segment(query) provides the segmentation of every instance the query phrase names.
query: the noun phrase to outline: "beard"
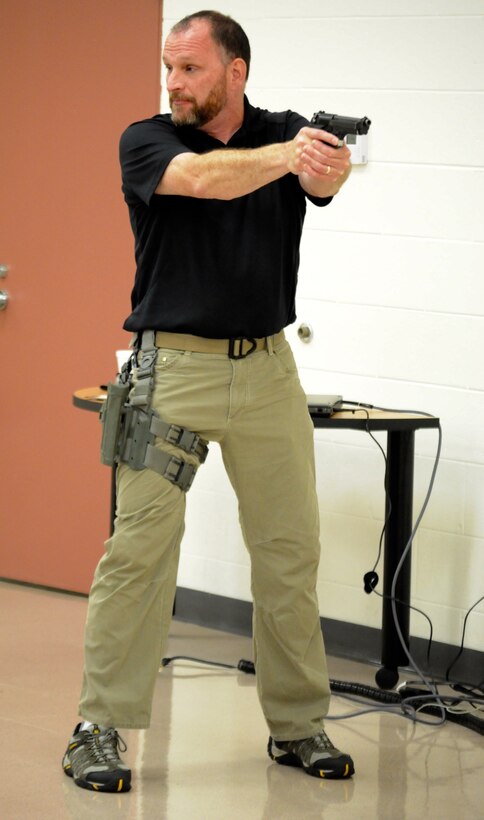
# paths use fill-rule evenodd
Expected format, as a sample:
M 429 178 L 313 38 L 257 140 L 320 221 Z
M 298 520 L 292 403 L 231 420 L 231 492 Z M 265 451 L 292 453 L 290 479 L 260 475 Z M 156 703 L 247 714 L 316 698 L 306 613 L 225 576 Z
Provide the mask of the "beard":
M 198 105 L 194 97 L 178 94 L 175 92 L 170 94 L 169 98 L 170 106 L 172 110 L 172 120 L 175 125 L 180 126 L 191 126 L 196 128 L 200 128 L 215 118 L 226 105 L 227 99 L 225 76 L 211 89 L 204 103 Z M 192 105 L 189 110 L 179 111 L 173 110 L 173 103 L 176 99 L 189 101 Z

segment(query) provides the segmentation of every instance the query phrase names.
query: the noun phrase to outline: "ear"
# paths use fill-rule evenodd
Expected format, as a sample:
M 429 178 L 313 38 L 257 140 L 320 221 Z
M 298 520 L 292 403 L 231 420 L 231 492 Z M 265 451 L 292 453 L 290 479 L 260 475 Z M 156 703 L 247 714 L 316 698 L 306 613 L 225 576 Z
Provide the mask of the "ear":
M 230 77 L 231 81 L 234 86 L 240 86 L 245 87 L 247 76 L 247 67 L 245 61 L 241 58 L 235 58 L 229 65 Z

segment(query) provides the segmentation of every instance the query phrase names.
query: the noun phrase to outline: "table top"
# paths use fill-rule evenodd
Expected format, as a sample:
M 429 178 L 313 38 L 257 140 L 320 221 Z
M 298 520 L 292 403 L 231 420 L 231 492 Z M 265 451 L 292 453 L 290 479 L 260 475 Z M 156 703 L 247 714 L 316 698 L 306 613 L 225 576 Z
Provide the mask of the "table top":
M 104 386 L 84 388 L 74 391 L 73 398 L 73 402 L 74 406 L 82 409 L 99 412 L 106 399 L 107 391 Z
M 361 430 L 384 431 L 410 431 L 422 428 L 437 428 L 440 423 L 439 418 L 425 413 L 408 413 L 395 410 L 382 410 L 375 408 L 355 408 L 345 407 L 343 402 L 342 409 L 334 412 L 332 416 L 326 418 L 317 416 L 310 414 L 315 428 L 341 428 Z
M 332 416 L 326 418 L 311 416 L 315 428 L 338 428 L 380 431 L 416 430 L 423 428 L 435 428 L 439 426 L 439 418 L 431 415 L 412 413 L 407 413 L 390 410 L 386 410 L 344 407 L 344 401 L 342 409 L 334 412 Z M 76 407 L 90 411 L 99 412 L 106 398 L 107 392 L 104 386 L 78 389 L 73 395 L 73 403 Z

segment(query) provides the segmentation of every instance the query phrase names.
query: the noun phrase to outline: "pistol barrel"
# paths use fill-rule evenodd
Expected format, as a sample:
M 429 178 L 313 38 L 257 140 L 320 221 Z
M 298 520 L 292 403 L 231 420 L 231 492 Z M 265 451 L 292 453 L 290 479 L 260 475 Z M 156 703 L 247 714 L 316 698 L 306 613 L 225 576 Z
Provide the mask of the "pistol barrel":
M 311 120 L 312 125 L 335 135 L 342 139 L 348 134 L 367 134 L 371 124 L 371 120 L 367 117 L 355 118 L 328 113 L 321 111 L 314 114 Z

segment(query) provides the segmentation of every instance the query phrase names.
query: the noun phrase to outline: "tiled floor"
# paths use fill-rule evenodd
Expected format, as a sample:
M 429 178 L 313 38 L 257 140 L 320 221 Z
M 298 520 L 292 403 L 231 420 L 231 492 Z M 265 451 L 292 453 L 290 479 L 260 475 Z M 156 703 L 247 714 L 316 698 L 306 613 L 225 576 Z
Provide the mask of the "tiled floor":
M 212 668 L 180 661 L 160 671 L 156 692 L 153 724 L 149 731 L 122 731 L 129 748 L 125 758 L 133 768 L 134 784 L 131 792 L 119 795 L 92 793 L 79 788 L 61 772 L 61 757 L 77 717 L 77 702 L 82 660 L 82 636 L 86 605 L 84 598 L 0 583 L 1 647 L 0 690 L 1 766 L 0 816 L 7 819 L 60 820 L 132 819 L 157 820 L 308 820 L 315 818 L 346 820 L 374 818 L 389 820 L 472 820 L 484 817 L 484 740 L 481 734 L 451 723 L 438 728 L 414 724 L 400 716 L 374 712 L 326 725 L 335 743 L 353 755 L 357 773 L 351 781 L 323 781 L 272 763 L 266 755 L 267 731 L 258 707 L 254 677 L 229 669 Z M 252 656 L 249 639 L 174 622 L 166 655 L 184 654 L 232 664 Z M 374 685 L 374 667 L 330 658 L 331 678 Z M 361 707 L 334 696 L 330 715 L 339 715 Z

